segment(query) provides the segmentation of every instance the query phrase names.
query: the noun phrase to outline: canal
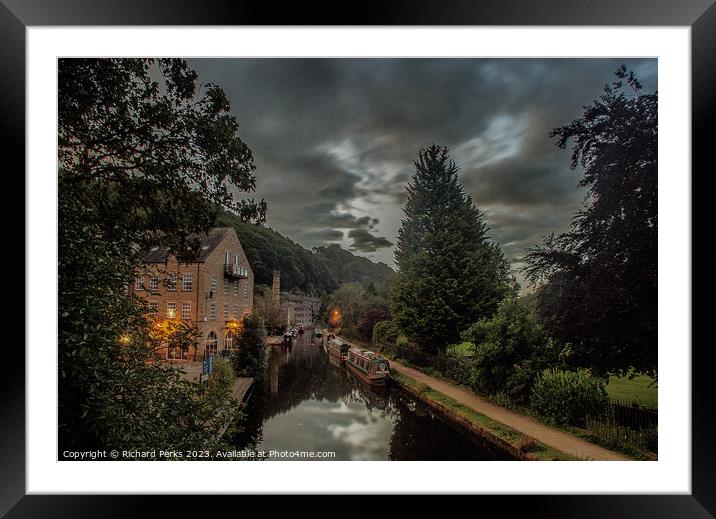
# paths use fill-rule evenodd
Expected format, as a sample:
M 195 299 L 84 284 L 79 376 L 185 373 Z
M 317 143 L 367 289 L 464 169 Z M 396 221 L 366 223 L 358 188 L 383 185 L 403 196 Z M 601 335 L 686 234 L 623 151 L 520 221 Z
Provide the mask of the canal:
M 377 392 L 365 387 L 347 371 L 332 364 L 319 339 L 308 331 L 296 338 L 292 346 L 273 347 L 266 380 L 256 383 L 245 409 L 246 416 L 233 440 L 235 448 L 259 451 L 311 451 L 335 452 L 334 460 L 506 460 L 511 458 L 491 445 L 453 425 L 420 402 L 413 399 L 398 388 L 390 388 Z

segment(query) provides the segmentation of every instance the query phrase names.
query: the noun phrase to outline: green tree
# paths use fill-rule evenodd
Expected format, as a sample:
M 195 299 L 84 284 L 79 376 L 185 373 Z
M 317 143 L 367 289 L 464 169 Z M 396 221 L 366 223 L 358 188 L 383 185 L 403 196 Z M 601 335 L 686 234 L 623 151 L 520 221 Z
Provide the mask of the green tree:
M 196 386 L 179 378 L 175 369 L 154 362 L 149 322 L 141 299 L 128 296 L 127 288 L 149 245 L 166 245 L 181 258 L 190 259 L 199 246 L 187 236 L 208 230 L 213 225 L 217 203 L 233 210 L 247 220 L 263 220 L 266 208 L 263 202 L 233 199 L 231 193 L 252 191 L 255 184 L 253 154 L 238 136 L 238 125 L 222 89 L 214 85 L 196 85 L 197 76 L 182 59 L 60 59 L 58 71 L 58 150 L 59 414 L 59 448 L 75 448 L 204 447 L 216 431 L 206 426 L 210 408 Z
M 266 330 L 264 321 L 258 313 L 254 312 L 244 317 L 242 321 L 242 328 L 237 334 L 235 350 L 232 360 L 236 374 L 240 376 L 248 376 L 261 379 L 265 376 L 266 368 L 268 364 L 268 353 L 266 343 Z
M 656 375 L 657 363 L 657 127 L 658 97 L 656 92 L 647 94 L 632 73 L 623 67 L 616 71 L 619 80 L 611 86 L 571 124 L 553 130 L 551 136 L 558 138 L 557 145 L 563 149 L 572 141 L 572 168 L 581 167 L 585 174 L 578 184 L 588 189 L 584 206 L 573 218 L 568 232 L 547 238 L 543 245 L 528 250 L 525 274 L 538 288 L 538 313 L 551 335 L 563 343 L 572 345 L 574 364 L 592 369 L 596 373 L 624 373 L 631 367 Z
M 366 294 L 364 288 L 359 283 L 344 283 L 328 297 L 327 306 L 328 315 L 326 315 L 326 322 L 332 323 L 331 312 L 338 308 L 340 317 L 338 325 L 343 331 L 349 335 L 353 335 L 355 331 L 355 327 L 360 317 L 364 307 Z
M 264 321 L 268 333 L 280 333 L 283 329 L 285 323 L 281 311 L 280 304 L 274 301 L 271 287 L 263 285 L 255 285 L 254 290 L 254 308 Z
M 515 403 L 524 404 L 528 402 L 532 386 L 539 372 L 547 368 L 556 366 L 560 361 L 560 352 L 547 337 L 543 329 L 524 304 L 515 298 L 511 298 L 502 303 L 493 317 L 480 320 L 462 333 L 462 339 L 473 344 L 473 348 L 471 385 L 481 392 L 492 395 L 500 393 L 506 396 Z
M 407 197 L 396 249 L 396 261 L 399 270 L 391 296 L 391 314 L 402 331 L 425 352 L 432 353 L 444 350 L 445 345 L 457 342 L 460 331 L 481 318 L 491 316 L 510 289 L 509 264 L 498 245 L 488 240 L 487 229 L 483 216 L 457 180 L 458 168 L 448 154 L 447 148 L 434 145 L 420 150 L 415 164 L 416 172 L 407 188 Z

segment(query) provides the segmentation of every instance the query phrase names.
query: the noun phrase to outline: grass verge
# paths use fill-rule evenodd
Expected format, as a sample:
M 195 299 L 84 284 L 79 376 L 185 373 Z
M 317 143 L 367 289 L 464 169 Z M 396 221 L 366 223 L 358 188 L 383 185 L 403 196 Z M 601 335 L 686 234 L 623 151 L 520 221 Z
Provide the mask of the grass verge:
M 612 399 L 629 403 L 633 402 L 654 410 L 658 409 L 658 388 L 653 378 L 645 374 L 636 375 L 631 378 L 627 376 L 621 377 L 611 376 L 606 387 L 607 392 Z
M 525 459 L 547 461 L 562 461 L 579 459 L 545 445 L 522 433 L 488 417 L 419 382 L 401 373 L 394 372 L 393 377 L 398 383 L 427 403 L 432 403 L 442 408 L 449 415 L 456 415 L 472 425 L 471 429 L 489 440 L 498 440 L 492 442 L 504 447 Z

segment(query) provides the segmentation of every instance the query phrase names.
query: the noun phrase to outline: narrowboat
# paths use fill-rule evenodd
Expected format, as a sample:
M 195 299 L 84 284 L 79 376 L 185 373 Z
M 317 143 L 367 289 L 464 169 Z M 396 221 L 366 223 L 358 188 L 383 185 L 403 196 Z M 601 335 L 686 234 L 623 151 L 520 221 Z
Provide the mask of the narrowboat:
M 355 375 L 363 381 L 372 385 L 385 386 L 390 374 L 388 360 L 374 352 L 353 347 L 349 348 L 347 357 L 345 363 L 347 368 Z
M 350 348 L 350 345 L 338 339 L 332 339 L 328 344 L 328 352 L 331 359 L 337 360 L 340 365 L 344 364 L 348 355 L 348 352 Z

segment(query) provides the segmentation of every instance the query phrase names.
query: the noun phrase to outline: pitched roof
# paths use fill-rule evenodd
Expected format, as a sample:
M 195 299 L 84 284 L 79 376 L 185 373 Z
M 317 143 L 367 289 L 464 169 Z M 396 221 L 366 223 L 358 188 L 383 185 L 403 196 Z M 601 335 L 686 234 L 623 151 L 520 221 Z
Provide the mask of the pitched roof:
M 197 258 L 192 262 L 203 262 L 213 251 L 227 236 L 231 232 L 235 232 L 232 227 L 218 227 L 213 229 L 207 234 L 195 234 L 189 235 L 189 240 L 198 239 L 200 243 L 199 253 Z M 168 248 L 164 246 L 152 247 L 144 257 L 144 262 L 149 264 L 156 263 L 162 263 L 166 262 L 169 252 Z

